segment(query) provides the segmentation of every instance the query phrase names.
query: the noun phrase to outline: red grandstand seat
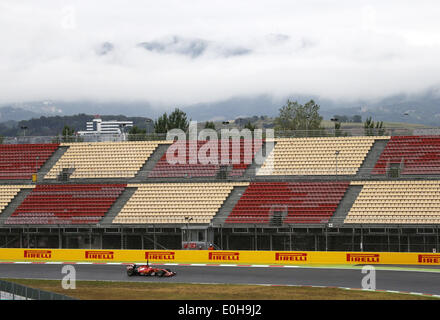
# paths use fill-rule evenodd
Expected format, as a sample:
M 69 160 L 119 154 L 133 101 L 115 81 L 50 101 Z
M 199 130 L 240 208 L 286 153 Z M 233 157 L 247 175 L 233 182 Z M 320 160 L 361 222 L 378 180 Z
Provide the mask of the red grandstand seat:
M 374 174 L 386 174 L 386 170 L 389 164 L 402 164 L 403 168 L 401 172 L 402 175 L 409 174 L 419 175 L 428 174 L 440 174 L 440 136 L 392 136 L 379 158 L 372 172 Z
M 175 148 L 175 155 L 178 156 L 177 149 L 180 145 L 185 151 L 186 155 L 184 164 L 170 164 L 167 160 L 167 153 L 165 153 L 155 166 L 151 173 L 150 171 L 149 177 L 154 178 L 181 177 L 215 177 L 220 168 L 220 164 L 203 164 L 204 160 L 197 157 L 197 163 L 190 163 L 190 157 L 195 155 L 200 156 L 204 150 L 208 147 L 208 141 L 198 141 L 193 146 L 191 141 L 184 143 L 177 141 L 170 147 Z M 216 146 L 219 163 L 222 158 L 228 159 L 228 164 L 232 166 L 228 176 L 242 176 L 254 158 L 256 153 L 262 148 L 263 140 L 254 140 L 252 144 L 250 140 L 245 140 L 241 139 L 240 142 L 234 150 L 232 139 L 226 142 L 219 140 Z M 222 142 L 227 146 L 224 150 L 222 147 Z M 208 152 L 207 157 L 211 156 Z M 239 149 L 237 153 L 236 149 Z
M 250 184 L 237 203 L 225 221 L 227 223 L 250 223 L 254 224 L 261 223 L 265 224 L 269 223 L 274 212 L 280 211 L 285 213 L 284 223 L 327 223 L 332 216 L 344 194 L 348 187 L 349 182 L 254 182 Z
M 3 180 L 31 179 L 32 175 L 38 171 L 56 150 L 60 144 L 30 144 L 8 145 L 0 144 L 0 179 Z
M 126 186 L 125 184 L 102 184 L 98 185 L 37 185 L 4 224 L 85 224 L 96 223 L 100 221 L 123 191 Z

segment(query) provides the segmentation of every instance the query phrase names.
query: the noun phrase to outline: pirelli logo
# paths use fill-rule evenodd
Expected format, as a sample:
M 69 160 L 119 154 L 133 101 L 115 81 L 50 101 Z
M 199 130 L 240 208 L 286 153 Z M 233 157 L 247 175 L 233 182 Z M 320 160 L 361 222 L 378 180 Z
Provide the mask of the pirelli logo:
M 167 251 L 150 252 L 146 251 L 148 252 L 145 252 L 145 259 L 148 260 L 161 260 L 168 261 L 175 260 L 175 252 Z
M 418 255 L 418 262 L 421 263 L 438 264 L 440 264 L 440 255 L 425 254 L 422 254 Z
M 114 258 L 114 252 L 112 251 L 85 251 L 85 259 L 102 260 L 113 260 Z
M 378 263 L 380 259 L 380 255 L 378 254 L 360 254 L 348 253 L 347 252 L 346 257 L 347 262 L 366 263 Z
M 33 259 L 51 259 L 52 255 L 52 251 L 50 250 L 24 250 L 24 258 Z
M 208 260 L 221 261 L 238 261 L 239 259 L 239 252 L 209 252 Z
M 297 261 L 306 262 L 307 260 L 307 253 L 281 253 L 277 252 L 276 254 L 275 252 L 275 260 L 278 261 Z

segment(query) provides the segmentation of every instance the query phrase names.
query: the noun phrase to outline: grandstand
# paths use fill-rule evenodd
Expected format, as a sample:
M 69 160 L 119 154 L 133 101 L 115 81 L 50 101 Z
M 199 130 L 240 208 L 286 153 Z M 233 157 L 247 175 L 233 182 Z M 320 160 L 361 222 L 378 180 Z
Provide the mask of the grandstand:
M 72 179 L 96 178 L 100 179 L 105 178 L 132 178 L 141 168 L 160 143 L 168 143 L 165 141 L 148 141 L 144 142 L 124 142 L 64 143 L 60 145 L 69 148 L 46 175 L 44 179 L 56 179 L 63 169 L 73 169 L 71 176 Z
M 221 163 L 206 163 L 210 156 L 209 151 L 206 157 L 200 155 L 203 148 L 209 146 L 209 141 L 197 141 L 192 148 L 189 141 L 183 142 L 177 141 L 173 143 L 172 147 L 175 151 L 181 147 L 185 150 L 185 163 L 170 164 L 165 153 L 149 175 L 150 178 L 190 177 L 215 177 L 218 173 L 220 169 Z M 254 158 L 255 154 L 260 150 L 263 142 L 262 140 L 254 141 L 241 139 L 237 149 L 240 149 L 235 151 L 232 140 L 219 140 L 214 146 L 216 154 L 216 158 L 221 159 L 226 158 L 232 165 L 227 176 L 242 176 Z M 246 159 L 246 147 L 248 147 L 250 152 L 249 159 Z M 224 150 L 222 146 L 223 142 L 227 145 Z M 198 160 L 192 162 L 191 158 Z
M 267 148 L 268 141 L 258 140 L 247 149 L 247 141 L 241 140 L 236 151 L 229 140 L 223 150 L 220 145 L 213 149 L 224 162 L 220 163 L 206 163 L 206 141 L 197 141 L 192 148 L 189 142 L 170 141 L 72 142 L 57 144 L 0 144 L 0 247 L 29 247 L 155 249 L 159 248 L 178 249 L 184 247 L 202 248 L 212 242 L 218 248 L 229 250 L 348 250 L 383 251 L 439 251 L 440 201 L 440 136 L 405 136 L 379 136 L 274 138 L 274 149 Z M 185 150 L 186 164 L 172 164 L 167 161 L 167 150 Z M 256 163 L 256 153 L 264 150 L 264 163 Z M 37 173 L 39 177 L 35 184 L 31 176 Z M 197 155 L 195 163 L 189 160 Z
M 432 180 L 425 181 L 353 181 L 350 185 L 362 185 L 362 190 L 354 203 L 347 216 L 344 223 L 408 224 L 440 224 L 440 181 Z
M 275 225 L 278 217 L 278 224 L 313 223 L 327 223 L 336 209 L 348 186 L 348 182 L 253 182 L 246 190 L 226 220 L 226 223 L 249 223 L 268 224 L 271 220 Z
M 100 185 L 70 185 L 37 185 L 14 212 L 5 222 L 5 224 L 13 225 L 28 224 L 36 225 L 67 224 L 79 224 L 96 223 L 100 221 L 122 192 L 126 185 L 114 185 L 110 184 Z
M 276 145 L 261 168 L 256 175 L 333 175 L 337 174 L 344 175 L 355 175 L 369 152 L 375 141 L 382 139 L 386 140 L 390 137 L 378 136 L 380 137 L 346 137 L 324 138 L 320 137 L 316 138 L 281 138 L 276 140 Z
M 128 185 L 128 187 L 136 187 L 136 191 L 113 221 L 113 223 L 138 223 L 143 224 L 172 223 L 186 223 L 185 216 L 192 216 L 191 223 L 209 224 L 226 199 L 229 194 L 236 185 L 247 185 L 247 183 L 236 184 L 230 183 L 163 183 L 161 184 L 146 184 Z
M 31 179 L 32 174 L 36 173 L 49 158 L 59 146 L 58 144 L 24 144 L 8 145 L 0 144 L 0 180 L 20 180 Z
M 423 175 L 440 174 L 440 136 L 393 136 L 388 142 L 384 151 L 381 155 L 374 168 L 373 173 L 376 174 L 385 174 L 390 164 L 397 164 L 402 167 L 401 174 L 406 175 Z

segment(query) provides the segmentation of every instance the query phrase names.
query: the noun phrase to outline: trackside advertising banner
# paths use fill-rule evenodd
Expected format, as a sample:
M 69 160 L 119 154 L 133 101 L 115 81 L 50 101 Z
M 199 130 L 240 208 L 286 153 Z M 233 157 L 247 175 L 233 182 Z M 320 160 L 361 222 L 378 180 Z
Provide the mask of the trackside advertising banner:
M 152 263 L 166 263 L 187 264 L 191 263 L 212 264 L 227 264 L 248 265 L 252 264 L 271 265 L 293 265 L 316 264 L 326 265 L 331 264 L 347 264 L 351 265 L 358 264 L 397 264 L 420 265 L 440 265 L 440 254 L 428 253 L 399 253 L 377 252 L 322 252 L 306 251 L 302 252 L 280 251 L 246 251 L 176 250 L 126 250 L 48 249 L 0 249 L 0 261 L 57 262 L 125 263 L 148 261 Z

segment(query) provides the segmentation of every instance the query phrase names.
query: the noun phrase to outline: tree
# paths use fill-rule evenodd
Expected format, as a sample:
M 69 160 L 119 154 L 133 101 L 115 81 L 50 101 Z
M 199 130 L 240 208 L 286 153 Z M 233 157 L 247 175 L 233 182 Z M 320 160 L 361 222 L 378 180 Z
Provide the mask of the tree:
M 154 123 L 154 131 L 159 134 L 162 133 L 167 133 L 168 129 L 168 118 L 166 112 L 164 114 L 157 119 Z
M 345 115 L 334 115 L 334 118 L 339 120 L 339 122 L 346 123 L 344 122 L 349 122 L 349 117 Z
M 211 129 L 215 130 L 216 128 L 214 122 L 207 121 L 205 124 L 205 129 Z
M 308 135 L 310 131 L 314 131 L 319 130 L 318 134 L 322 134 L 322 130 L 321 123 L 323 118 L 319 114 L 320 105 L 318 105 L 312 100 L 303 105 L 302 105 L 295 101 L 295 102 L 288 100 L 286 105 L 279 109 L 279 116 L 275 120 L 275 129 L 283 131 L 294 130 L 300 130 L 304 132 Z
M 65 125 L 62 131 L 62 141 L 65 142 L 73 142 L 76 140 L 75 137 L 75 130 L 72 128 L 66 125 Z
M 166 133 L 170 130 L 175 129 L 180 129 L 185 132 L 188 130 L 189 124 L 186 113 L 176 108 L 168 117 L 166 112 L 155 121 L 154 125 L 155 133 Z
M 147 140 L 146 129 L 141 129 L 136 126 L 133 126 L 129 131 L 128 140 L 131 141 L 143 141 Z
M 377 135 L 382 136 L 384 135 L 385 131 L 385 129 L 383 129 L 383 121 L 379 122 L 381 123 L 377 122 L 376 125 L 376 129 Z
M 188 130 L 189 124 L 186 113 L 177 108 L 169 115 L 168 120 L 168 130 L 175 129 L 180 129 L 184 131 L 185 132 Z
M 364 123 L 364 132 L 366 136 L 370 136 L 377 135 L 381 136 L 384 135 L 385 129 L 383 129 L 383 121 L 379 122 L 374 122 L 371 117 L 368 117 Z
M 247 129 L 248 129 L 252 132 L 257 128 L 255 127 L 257 126 L 253 125 L 252 124 L 249 120 L 247 124 L 246 124 L 244 128 Z
M 357 123 L 361 123 L 362 121 L 362 116 L 360 115 L 354 115 L 352 118 L 352 122 Z
M 341 127 L 341 123 L 337 121 L 334 123 L 335 131 L 335 136 L 338 137 L 342 135 Z
M 4 136 L 0 135 L 0 144 L 3 144 L 4 142 Z

